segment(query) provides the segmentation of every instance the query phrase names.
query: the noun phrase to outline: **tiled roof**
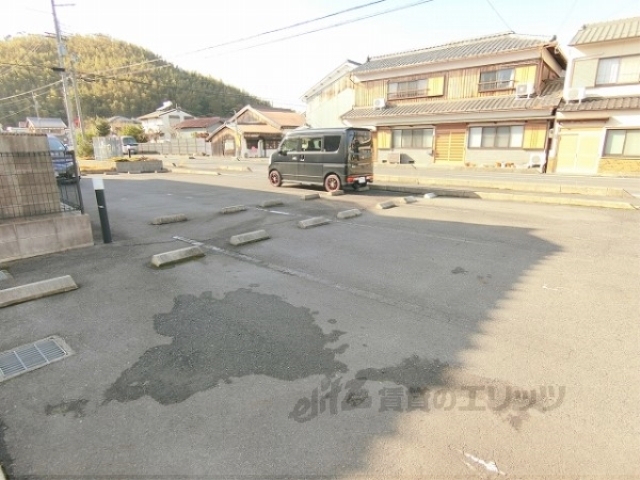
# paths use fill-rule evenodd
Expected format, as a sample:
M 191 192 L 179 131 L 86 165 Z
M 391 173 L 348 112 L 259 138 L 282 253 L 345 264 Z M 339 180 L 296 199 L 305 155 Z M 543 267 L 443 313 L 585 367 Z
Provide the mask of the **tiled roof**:
M 238 124 L 238 131 L 243 134 L 282 134 L 282 131 L 279 129 L 270 125 L 261 124 L 253 125 L 248 125 Z M 236 126 L 232 125 L 229 125 L 228 128 L 234 130 Z
M 555 40 L 531 36 L 519 35 L 512 33 L 504 33 L 496 35 L 461 41 L 423 49 L 371 58 L 368 62 L 355 69 L 354 74 L 384 70 L 409 66 L 444 62 L 461 59 L 493 55 L 501 53 L 533 49 L 556 44 Z
M 205 117 L 201 118 L 197 118 L 186 120 L 175 125 L 174 127 L 175 129 L 198 128 L 210 128 L 211 126 L 223 123 L 223 119 L 220 117 Z
M 179 109 L 173 108 L 174 109 L 164 110 L 157 110 L 148 114 L 138 117 L 139 120 L 145 120 L 154 118 L 158 118 L 164 115 L 169 114 L 175 112 L 180 112 L 180 111 L 186 115 L 187 116 L 192 116 L 192 115 Z
M 564 103 L 558 110 L 562 112 L 594 111 L 611 110 L 640 110 L 640 96 L 635 96 L 631 97 L 621 97 L 599 98 L 589 98 L 585 99 L 580 102 L 572 102 Z
M 66 128 L 66 125 L 61 118 L 45 118 L 27 117 L 27 122 L 32 124 L 34 128 Z
M 305 117 L 298 113 L 290 110 L 278 109 L 264 109 L 260 107 L 254 107 L 254 109 L 260 112 L 264 116 L 281 127 L 283 128 L 292 127 L 297 127 L 305 124 Z
M 609 21 L 584 25 L 575 35 L 569 44 L 573 46 L 593 43 L 636 38 L 640 38 L 640 17 L 629 18 Z
M 363 108 L 354 109 L 342 116 L 343 119 L 356 118 L 384 118 L 400 116 L 439 115 L 473 113 L 481 113 L 536 110 L 551 110 L 559 105 L 562 98 L 563 79 L 547 81 L 540 96 L 529 98 L 517 98 L 513 95 L 469 98 L 452 100 L 440 100 L 417 104 L 413 104 L 391 107 L 383 109 Z

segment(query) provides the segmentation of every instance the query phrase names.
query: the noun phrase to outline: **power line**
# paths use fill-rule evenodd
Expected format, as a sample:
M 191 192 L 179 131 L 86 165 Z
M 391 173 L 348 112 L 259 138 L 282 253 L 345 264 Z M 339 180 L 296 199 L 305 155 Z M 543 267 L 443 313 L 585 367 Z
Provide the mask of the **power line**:
M 58 84 L 62 82 L 62 80 L 58 80 L 58 81 L 39 87 L 36 88 L 25 92 L 13 95 L 8 97 L 0 98 L 0 101 L 3 101 L 22 96 L 31 94 L 33 92 L 37 92 L 37 91 L 45 89 Z
M 173 56 L 173 58 L 177 58 L 221 47 L 243 42 L 252 39 L 278 32 L 294 28 L 326 19 L 332 17 L 367 7 L 388 1 L 389 0 L 377 0 L 371 2 L 335 12 L 318 17 L 268 31 L 263 32 L 246 37 L 228 41 L 223 43 L 190 51 L 179 53 Z M 160 58 L 143 62 L 136 63 L 131 66 L 164 61 Z M 118 69 L 127 68 L 126 67 L 118 67 Z M 96 73 L 102 73 L 101 71 Z
M 379 4 L 388 0 L 377 0 L 371 2 L 322 16 L 299 22 L 283 27 L 271 30 L 234 40 L 229 41 L 190 52 L 190 54 L 200 52 L 225 46 L 232 44 L 239 43 L 271 34 L 291 29 L 326 19 L 346 13 Z
M 509 25 L 506 21 L 494 6 L 491 0 L 486 0 L 487 2 L 496 14 L 501 20 L 508 30 L 512 32 L 514 31 Z
M 225 54 L 231 53 L 235 53 L 246 50 L 298 37 L 342 26 L 394 12 L 420 5 L 433 2 L 435 0 L 421 0 L 416 2 L 398 7 L 396 7 L 383 11 L 352 19 L 311 30 L 276 39 L 242 48 L 229 52 L 225 52 Z M 210 58 L 214 55 L 211 55 L 204 58 Z

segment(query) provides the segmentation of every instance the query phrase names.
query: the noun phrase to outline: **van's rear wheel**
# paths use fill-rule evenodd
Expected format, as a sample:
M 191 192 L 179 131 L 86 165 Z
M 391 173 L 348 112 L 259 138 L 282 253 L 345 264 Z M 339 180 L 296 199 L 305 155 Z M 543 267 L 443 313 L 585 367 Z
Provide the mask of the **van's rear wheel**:
M 324 183 L 324 187 L 327 192 L 332 192 L 337 191 L 341 189 L 341 182 L 340 178 L 336 175 L 335 174 L 331 174 L 326 177 Z
M 282 184 L 282 178 L 280 173 L 276 170 L 272 170 L 269 174 L 269 180 L 272 186 L 276 187 L 280 187 Z

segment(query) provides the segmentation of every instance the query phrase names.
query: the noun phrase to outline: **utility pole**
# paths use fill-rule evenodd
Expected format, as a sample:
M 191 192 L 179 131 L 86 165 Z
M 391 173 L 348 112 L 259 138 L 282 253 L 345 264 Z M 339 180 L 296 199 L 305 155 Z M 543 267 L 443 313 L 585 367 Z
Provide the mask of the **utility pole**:
M 74 94 L 76 105 L 76 109 L 78 117 L 79 124 L 81 132 L 81 136 L 83 140 L 85 136 L 84 125 L 82 118 L 81 108 L 80 103 L 80 97 L 79 93 L 75 67 L 78 57 L 74 53 L 71 57 L 71 66 L 72 80 L 74 88 Z
M 66 51 L 60 30 L 56 12 L 56 5 L 54 0 L 51 0 L 52 11 L 53 15 L 56 36 L 59 64 L 58 68 L 53 70 L 59 71 L 61 75 L 64 103 L 71 140 L 70 138 L 71 144 L 75 147 L 75 133 L 73 117 L 71 112 L 72 112 L 69 102 L 67 88 L 67 75 L 65 67 L 65 59 Z
M 36 115 L 37 118 L 40 118 L 39 109 L 39 105 L 34 92 L 32 92 L 32 97 L 34 104 Z

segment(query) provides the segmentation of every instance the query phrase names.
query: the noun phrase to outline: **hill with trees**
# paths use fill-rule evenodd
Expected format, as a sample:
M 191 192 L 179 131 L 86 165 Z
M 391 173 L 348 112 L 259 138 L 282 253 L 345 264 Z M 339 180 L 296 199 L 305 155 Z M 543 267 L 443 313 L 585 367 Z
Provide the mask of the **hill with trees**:
M 65 39 L 67 50 L 67 70 L 71 78 L 75 77 L 82 116 L 87 119 L 120 115 L 128 117 L 137 117 L 156 110 L 163 101 L 169 100 L 182 109 L 196 116 L 231 116 L 233 110 L 251 104 L 257 106 L 269 103 L 213 78 L 181 69 L 144 48 L 103 35 L 80 36 L 75 35 Z M 52 69 L 58 66 L 57 44 L 54 38 L 36 35 L 26 35 L 0 40 L 0 124 L 15 125 L 29 116 L 66 118 L 59 72 Z M 73 91 L 74 81 L 70 79 L 69 91 Z M 75 100 L 72 106 L 75 115 Z

